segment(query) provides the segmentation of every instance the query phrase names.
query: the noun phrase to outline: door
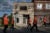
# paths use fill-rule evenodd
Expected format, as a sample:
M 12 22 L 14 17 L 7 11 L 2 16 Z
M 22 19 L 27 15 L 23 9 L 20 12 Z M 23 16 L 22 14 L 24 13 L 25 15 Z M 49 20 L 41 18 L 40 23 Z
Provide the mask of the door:
M 26 24 L 27 24 L 29 16 L 30 15 L 25 15 L 24 13 L 23 18 L 23 23 Z

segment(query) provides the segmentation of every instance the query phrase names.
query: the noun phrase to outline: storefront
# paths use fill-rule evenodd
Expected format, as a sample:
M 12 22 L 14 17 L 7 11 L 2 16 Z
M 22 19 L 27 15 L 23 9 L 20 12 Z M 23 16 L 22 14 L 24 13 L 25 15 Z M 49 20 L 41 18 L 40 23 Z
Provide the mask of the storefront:
M 50 18 L 49 20 L 50 16 L 50 12 L 46 13 L 48 12 L 43 13 L 45 12 L 36 12 L 33 14 L 37 15 L 38 26 L 42 26 L 44 24 L 43 19 L 45 15 L 47 22 L 46 20 L 46 24 L 49 24 L 50 22 Z
M 34 3 L 34 7 L 35 5 L 34 10 L 34 14 L 37 15 L 39 25 L 40 24 L 44 25 L 43 24 L 43 19 L 45 15 L 47 19 L 46 23 L 49 24 L 50 22 L 50 1 L 44 0 L 40 1 L 42 0 L 35 0 Z M 40 23 L 40 22 L 41 22 L 42 23 Z

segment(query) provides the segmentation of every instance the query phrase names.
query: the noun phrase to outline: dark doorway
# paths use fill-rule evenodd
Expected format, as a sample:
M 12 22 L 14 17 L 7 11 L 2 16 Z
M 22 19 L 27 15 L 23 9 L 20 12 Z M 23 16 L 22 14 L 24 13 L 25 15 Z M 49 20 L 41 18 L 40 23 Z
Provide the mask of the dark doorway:
M 16 18 L 17 23 L 19 23 L 19 18 Z
M 23 14 L 23 23 L 26 23 L 26 19 L 27 21 L 28 23 L 28 20 L 30 16 L 25 14 Z
M 24 13 L 23 17 L 26 17 L 28 20 L 29 16 L 30 15 L 25 15 Z

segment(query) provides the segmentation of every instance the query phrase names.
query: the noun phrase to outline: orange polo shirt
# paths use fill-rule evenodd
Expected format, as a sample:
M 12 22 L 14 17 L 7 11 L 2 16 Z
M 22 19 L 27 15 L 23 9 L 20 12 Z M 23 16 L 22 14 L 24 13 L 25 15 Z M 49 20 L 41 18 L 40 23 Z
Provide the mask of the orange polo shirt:
M 32 21 L 30 17 L 29 22 L 30 25 Z
M 10 23 L 14 24 L 14 18 L 12 18 L 12 22 Z
M 47 20 L 47 18 L 45 16 L 43 19 L 43 22 L 46 22 Z
M 4 25 L 8 25 L 8 18 L 6 17 L 4 17 Z
M 34 21 L 33 24 L 37 24 L 37 19 L 38 18 L 34 17 Z

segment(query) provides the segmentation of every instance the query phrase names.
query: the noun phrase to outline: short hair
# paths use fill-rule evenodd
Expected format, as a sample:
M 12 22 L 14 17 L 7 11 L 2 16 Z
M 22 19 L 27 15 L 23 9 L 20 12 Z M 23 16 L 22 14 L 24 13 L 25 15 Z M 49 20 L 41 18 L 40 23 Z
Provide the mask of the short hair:
M 8 14 L 4 14 L 4 16 L 2 17 L 4 17 Z
M 38 15 L 33 15 L 36 17 Z

